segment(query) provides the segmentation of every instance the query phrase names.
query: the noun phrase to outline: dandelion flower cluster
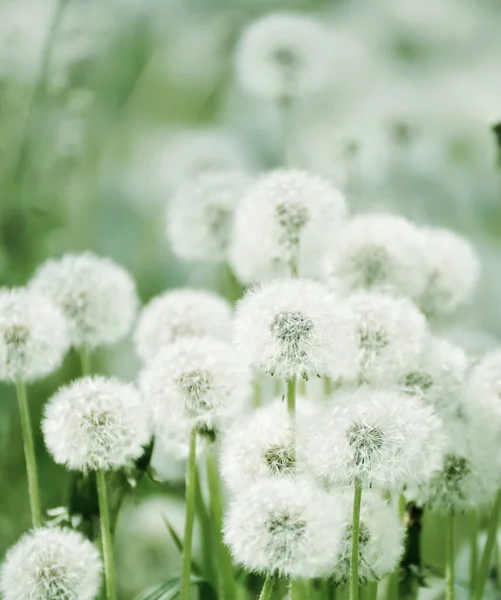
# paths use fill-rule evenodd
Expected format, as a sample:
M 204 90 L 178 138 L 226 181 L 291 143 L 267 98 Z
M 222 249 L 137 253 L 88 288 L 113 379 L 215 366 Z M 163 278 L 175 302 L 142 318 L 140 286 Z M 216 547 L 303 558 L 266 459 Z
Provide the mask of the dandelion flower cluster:
M 67 321 L 72 345 L 76 347 L 84 346 L 90 348 L 112 344 L 120 340 L 129 332 L 136 314 L 138 303 L 135 284 L 129 273 L 123 268 L 112 260 L 100 257 L 90 252 L 79 254 L 68 254 L 57 260 L 49 260 L 38 269 L 30 283 L 30 288 L 49 297 L 60 307 Z
M 145 407 L 139 394 L 133 386 L 113 378 L 96 376 L 81 378 L 60 389 L 50 400 L 46 407 L 42 427 L 47 448 L 57 463 L 66 465 L 67 469 L 84 471 L 93 470 L 115 470 L 128 465 L 142 455 L 144 447 L 149 443 L 151 435 Z
M 69 346 L 68 329 L 61 311 L 47 298 L 37 293 L 22 288 L 12 289 L 0 289 L 0 380 L 15 380 L 31 381 L 49 374 L 59 367 Z
M 295 269 L 301 276 L 318 277 L 322 272 L 322 260 L 343 222 L 346 212 L 346 202 L 342 194 L 328 182 L 319 177 L 300 170 L 288 170 L 282 169 L 265 174 L 252 186 L 237 208 L 235 215 L 235 223 L 229 255 L 231 265 L 238 278 L 245 283 L 253 283 L 291 274 Z
M 0 570 L 0 590 L 5 600 L 53 600 L 57 598 L 68 600 L 96 600 L 100 589 L 102 565 L 98 551 L 91 543 L 79 533 L 70 529 L 48 528 L 40 528 L 24 535 L 7 553 L 5 561 Z
M 232 311 L 228 301 L 210 291 L 182 289 L 166 292 L 154 298 L 141 311 L 134 336 L 136 351 L 143 362 L 147 362 L 153 359 L 164 347 L 185 337 L 194 337 L 198 338 L 208 336 L 228 341 L 231 337 Z

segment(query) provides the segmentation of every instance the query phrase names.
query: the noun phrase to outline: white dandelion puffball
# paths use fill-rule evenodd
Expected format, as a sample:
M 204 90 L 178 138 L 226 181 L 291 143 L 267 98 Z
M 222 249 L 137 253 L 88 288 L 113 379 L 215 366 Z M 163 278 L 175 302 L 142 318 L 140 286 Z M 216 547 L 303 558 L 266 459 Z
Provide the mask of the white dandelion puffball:
M 327 87 L 329 83 L 329 77 L 331 46 L 329 35 L 320 22 L 303 14 L 286 12 L 270 14 L 252 23 L 244 33 L 237 49 L 236 60 L 236 76 L 242 88 L 259 97 L 277 100 L 288 98 L 303 97 Z
M 239 279 L 244 283 L 254 283 L 292 274 L 296 270 L 301 276 L 316 277 L 322 274 L 324 255 L 331 247 L 346 214 L 346 202 L 344 196 L 326 180 L 303 171 L 282 169 L 265 174 L 254 184 L 238 206 L 235 213 L 235 223 L 229 251 L 230 264 Z
M 166 225 L 167 235 L 173 251 L 177 256 L 189 260 L 211 261 L 215 262 L 224 260 L 232 229 L 234 211 L 249 186 L 249 178 L 241 172 L 211 172 L 200 175 L 193 180 L 187 181 L 178 188 L 168 207 Z
M 468 395 L 471 401 L 471 406 L 477 415 L 481 416 L 491 429 L 501 436 L 501 350 L 494 350 L 485 355 L 472 369 L 468 378 Z
M 59 598 L 66 600 L 94 600 L 98 595 L 101 584 L 102 563 L 97 548 L 81 534 L 73 530 L 56 528 L 39 528 L 23 536 L 7 553 L 3 564 L 0 569 L 0 591 L 4 600 L 52 600 Z
M 465 351 L 459 346 L 443 339 L 431 337 L 425 347 L 415 366 L 400 377 L 397 382 L 398 388 L 405 393 L 416 396 L 432 406 L 443 419 L 461 419 L 466 416 L 465 405 L 467 401 L 465 386 L 469 361 Z
M 372 292 L 359 292 L 348 297 L 348 302 L 358 320 L 357 334 L 359 349 L 358 377 L 360 381 L 367 383 L 377 383 L 401 376 L 413 366 L 417 364 L 428 335 L 426 319 L 409 299 L 399 298 Z
M 294 578 L 309 578 L 322 576 L 331 572 L 339 552 L 343 527 L 343 508 L 333 500 L 333 495 L 318 488 L 310 480 L 300 479 L 275 479 L 258 481 L 236 496 L 229 508 L 224 521 L 224 537 L 236 562 L 254 572 Z
M 312 419 L 305 448 L 305 457 L 312 474 L 329 484 L 353 485 L 358 481 L 365 487 L 373 486 L 396 491 L 409 481 L 427 481 L 440 467 L 443 455 L 444 441 L 441 422 L 432 409 L 415 398 L 390 390 L 378 390 L 362 387 L 355 391 L 338 392 L 330 403 Z
M 9 381 L 31 381 L 45 376 L 56 370 L 61 364 L 64 356 L 69 347 L 69 342 L 67 326 L 61 311 L 46 297 L 22 288 L 8 289 L 0 287 L 0 380 Z
M 262 285 L 248 292 L 238 304 L 234 324 L 234 340 L 245 361 L 257 370 L 274 375 L 279 379 L 290 379 L 294 376 L 308 378 L 316 375 L 336 378 L 352 371 L 356 366 L 357 349 L 355 316 L 346 303 L 340 300 L 323 285 L 313 281 L 298 279 L 285 279 Z
M 418 300 L 418 305 L 428 317 L 435 317 L 453 313 L 471 298 L 480 277 L 480 264 L 478 256 L 470 243 L 465 239 L 446 229 L 428 228 L 422 231 L 424 238 L 423 247 L 427 268 L 426 285 Z
M 152 299 L 141 311 L 134 337 L 136 353 L 143 362 L 147 362 L 155 358 L 162 348 L 186 337 L 194 337 L 198 338 L 208 336 L 228 341 L 231 337 L 232 309 L 229 303 L 223 298 L 215 293 L 203 290 L 187 289 L 179 289 L 166 292 Z
M 383 500 L 378 492 L 368 490 L 363 493 L 361 506 L 359 530 L 359 583 L 378 580 L 395 569 L 404 550 L 404 526 L 394 506 Z M 345 510 L 344 519 L 344 534 L 337 562 L 332 577 L 338 584 L 348 582 L 350 573 L 352 541 L 353 500 L 352 494 L 343 506 Z
M 68 323 L 70 338 L 73 346 L 93 348 L 118 342 L 129 332 L 137 311 L 138 302 L 135 284 L 130 274 L 123 268 L 112 260 L 98 256 L 90 252 L 79 254 L 67 254 L 56 260 L 50 260 L 43 264 L 36 272 L 30 283 L 31 289 L 47 295 L 60 307 Z
M 420 505 L 442 513 L 461 513 L 474 507 L 485 506 L 492 500 L 499 486 L 499 440 L 495 439 L 488 427 L 480 426 L 480 421 L 466 424 L 455 422 L 446 422 L 447 443 L 441 467 L 426 485 L 411 485 L 405 492 L 406 498 L 414 501 Z
M 248 485 L 259 479 L 283 478 L 292 477 L 303 470 L 304 465 L 299 448 L 295 446 L 295 437 L 301 437 L 299 430 L 304 420 L 314 409 L 311 403 L 305 398 L 298 397 L 296 411 L 297 417 L 295 425 L 291 420 L 285 404 L 281 398 L 277 398 L 269 405 L 261 408 L 252 414 L 244 414 L 226 430 L 222 440 L 221 457 L 221 474 L 228 488 L 235 493 L 246 489 Z
M 326 261 L 326 274 L 333 286 L 346 292 L 363 290 L 391 292 L 395 294 L 415 298 L 421 294 L 425 286 L 426 270 L 422 247 L 422 237 L 418 228 L 402 217 L 383 214 L 364 214 L 352 218 L 343 229 L 335 246 Z
M 147 412 L 139 394 L 133 386 L 113 378 L 97 376 L 81 378 L 59 389 L 46 406 L 42 426 L 45 443 L 56 463 L 65 465 L 69 470 L 115 470 L 128 465 L 143 454 L 144 448 L 150 441 L 151 436 Z
M 189 423 L 189 429 L 196 426 L 199 433 L 211 435 L 217 431 L 220 422 L 230 418 L 243 409 L 250 394 L 250 372 L 233 348 L 229 343 L 212 338 L 187 338 L 164 348 L 160 354 L 144 368 L 139 377 L 140 389 L 147 405 L 156 439 L 160 441 L 164 438 L 166 446 L 171 443 L 173 424 L 185 421 Z

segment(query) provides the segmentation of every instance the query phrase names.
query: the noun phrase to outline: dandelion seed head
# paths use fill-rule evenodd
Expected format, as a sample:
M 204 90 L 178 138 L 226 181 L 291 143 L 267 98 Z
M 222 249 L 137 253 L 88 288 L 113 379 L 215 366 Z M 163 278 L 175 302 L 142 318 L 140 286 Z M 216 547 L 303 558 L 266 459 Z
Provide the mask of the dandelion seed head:
M 391 215 L 366 214 L 352 218 L 341 232 L 337 243 L 325 261 L 326 274 L 332 285 L 346 292 L 364 290 L 390 292 L 398 296 L 416 298 L 422 293 L 425 283 L 425 263 L 421 250 L 422 239 L 419 229 L 402 217 Z
M 307 378 L 317 375 L 328 375 L 335 379 L 341 374 L 352 373 L 357 354 L 355 317 L 347 305 L 330 292 L 321 284 L 312 281 L 299 279 L 286 279 L 264 284 L 252 290 L 239 302 L 234 323 L 234 338 L 244 360 L 257 370 L 272 374 L 280 379 L 289 379 L 294 376 Z
M 426 262 L 426 285 L 418 299 L 418 305 L 428 317 L 439 317 L 453 313 L 471 298 L 480 277 L 480 264 L 478 256 L 472 246 L 467 240 L 448 230 L 436 228 L 427 228 L 422 231 L 424 240 L 422 245 Z
M 282 169 L 263 175 L 250 189 L 236 209 L 234 230 L 229 250 L 229 259 L 234 271 L 243 283 L 253 283 L 289 275 L 295 268 L 301 276 L 314 277 L 322 275 L 323 256 L 332 245 L 334 238 L 346 215 L 346 202 L 342 194 L 327 181 L 303 171 Z
M 331 572 L 339 550 L 342 532 L 342 510 L 332 502 L 332 495 L 316 487 L 311 481 L 303 479 L 261 479 L 236 496 L 230 506 L 225 519 L 224 528 L 225 539 L 237 563 L 254 572 L 294 578 L 307 578 L 323 576 Z
M 397 490 L 411 480 L 426 481 L 440 468 L 445 441 L 443 435 L 441 422 L 432 409 L 416 399 L 391 390 L 380 390 L 362 387 L 355 391 L 340 391 L 326 407 L 311 419 L 305 447 L 305 460 L 314 475 L 329 484 L 352 485 L 358 480 L 363 486 Z
M 147 362 L 155 358 L 162 348 L 186 337 L 194 337 L 198 338 L 208 336 L 220 339 L 227 340 L 231 338 L 231 332 L 232 312 L 231 307 L 225 299 L 212 292 L 192 289 L 180 289 L 166 292 L 154 298 L 141 311 L 134 337 L 136 352 L 143 362 Z
M 304 472 L 304 465 L 299 448 L 294 445 L 294 436 L 300 437 L 300 432 L 295 430 L 288 414 L 286 405 L 282 398 L 277 398 L 270 404 L 259 409 L 251 415 L 245 413 L 226 430 L 223 439 L 221 453 L 221 474 L 228 488 L 235 493 L 245 490 L 248 485 L 259 479 L 288 478 Z M 304 416 L 309 414 L 314 408 L 305 398 L 298 397 L 296 408 L 297 416 L 296 429 L 300 429 Z
M 180 424 L 179 430 L 184 433 L 189 432 L 195 426 L 201 436 L 215 437 L 220 426 L 243 409 L 250 394 L 250 373 L 232 346 L 226 342 L 212 338 L 187 338 L 165 347 L 157 357 L 142 370 L 139 381 L 141 391 L 148 405 L 153 429 L 157 440 L 167 447 L 172 446 L 172 439 L 181 441 L 178 436 L 172 433 L 172 429 Z
M 7 289 L 0 289 L 0 380 L 13 381 L 32 381 L 48 375 L 59 367 L 69 346 L 68 329 L 62 313 L 49 299 L 37 293 L 21 288 Z
M 249 186 L 249 178 L 241 172 L 211 172 L 200 175 L 180 186 L 169 204 L 166 225 L 167 235 L 174 253 L 183 259 L 217 262 L 225 259 L 232 228 L 234 211 Z
M 94 545 L 78 532 L 69 529 L 49 528 L 40 528 L 24 535 L 7 553 L 3 564 L 0 569 L 0 590 L 5 600 L 93 600 L 97 597 L 101 583 L 102 564 L 98 551 Z
M 244 33 L 237 49 L 236 62 L 236 74 L 241 87 L 255 96 L 276 100 L 305 96 L 327 87 L 329 80 L 329 58 L 331 54 L 331 47 L 329 35 L 320 22 L 299 13 L 288 13 L 284 12 L 268 15 L 252 23 Z
M 75 347 L 86 346 L 91 348 L 116 343 L 126 336 L 132 325 L 137 312 L 138 302 L 135 283 L 130 274 L 122 267 L 110 259 L 101 257 L 89 252 L 79 254 L 67 254 L 59 259 L 47 261 L 37 270 L 30 283 L 30 288 L 47 296 L 60 307 L 67 321 L 71 344 Z
M 364 490 L 361 507 L 359 531 L 359 583 L 378 580 L 395 569 L 403 552 L 404 528 L 395 508 L 382 499 L 378 491 Z M 349 580 L 351 559 L 352 535 L 353 501 L 351 495 L 341 504 L 345 508 L 344 519 L 344 534 L 341 541 L 341 547 L 332 578 L 338 583 L 344 583 Z
M 46 406 L 42 427 L 45 443 L 56 463 L 65 465 L 68 469 L 84 471 L 93 470 L 115 470 L 128 465 L 141 456 L 151 437 L 151 432 L 148 420 L 147 409 L 143 403 L 139 394 L 133 386 L 113 378 L 96 376 L 81 378 L 59 389 Z
M 362 381 L 368 383 L 379 383 L 404 374 L 409 368 L 417 363 L 427 339 L 427 326 L 425 318 L 410 300 L 371 292 L 357 292 L 348 298 L 349 303 L 358 320 L 357 334 L 359 349 L 358 378 Z

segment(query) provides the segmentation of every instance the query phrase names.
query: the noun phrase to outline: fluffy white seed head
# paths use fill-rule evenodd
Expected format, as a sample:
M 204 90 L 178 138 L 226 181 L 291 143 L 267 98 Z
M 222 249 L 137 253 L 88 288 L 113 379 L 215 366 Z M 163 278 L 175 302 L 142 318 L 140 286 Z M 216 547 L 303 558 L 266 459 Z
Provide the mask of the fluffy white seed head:
M 422 237 L 418 228 L 402 217 L 392 215 L 374 214 L 367 214 L 352 218 L 342 232 L 337 243 L 326 262 L 327 277 L 333 286 L 347 292 L 360 290 L 383 291 L 413 298 L 418 297 L 424 289 L 426 272 L 422 250 Z
M 472 508 L 487 505 L 493 498 L 499 486 L 499 441 L 492 436 L 489 428 L 483 427 L 479 428 L 477 423 L 470 421 L 468 424 L 446 421 L 447 442 L 441 468 L 426 485 L 415 486 L 411 485 L 406 492 L 406 497 L 427 508 L 445 513 L 460 513 Z
M 348 299 L 350 305 L 357 318 L 357 335 L 359 350 L 358 375 L 359 381 L 372 384 L 387 381 L 401 376 L 417 363 L 427 338 L 427 326 L 425 318 L 410 300 L 371 292 L 360 292 L 351 295 Z
M 394 506 L 383 500 L 378 492 L 368 490 L 363 493 L 361 508 L 359 531 L 359 582 L 364 582 L 378 580 L 395 569 L 403 552 L 404 527 Z M 345 509 L 344 520 L 344 533 L 338 558 L 332 577 L 337 583 L 344 583 L 349 580 L 351 560 L 352 540 L 353 503 L 351 492 L 348 500 L 342 505 Z
M 277 398 L 269 405 L 259 409 L 252 415 L 244 414 L 228 428 L 223 438 L 221 453 L 221 473 L 229 489 L 235 493 L 244 491 L 248 485 L 259 479 L 288 478 L 304 471 L 304 464 L 299 448 L 295 447 L 295 429 L 287 412 L 287 408 L 282 398 Z M 297 413 L 296 428 L 300 428 L 306 417 L 314 408 L 305 398 L 298 397 L 296 409 Z M 297 437 L 303 437 L 298 432 Z
M 64 355 L 69 347 L 69 340 L 67 326 L 61 311 L 49 298 L 22 288 L 15 289 L 0 289 L 0 380 L 13 381 L 17 380 L 30 381 L 46 376 L 55 370 L 61 365 Z
M 501 350 L 494 350 L 485 355 L 472 369 L 469 375 L 467 385 L 467 390 L 469 401 L 469 405 L 474 412 L 475 410 L 475 416 L 481 419 L 486 427 L 488 427 L 501 440 Z M 471 418 L 471 413 L 467 415 Z
M 183 259 L 215 262 L 224 260 L 232 229 L 235 208 L 244 195 L 249 185 L 249 178 L 241 172 L 211 172 L 200 175 L 193 180 L 187 181 L 179 187 L 169 205 L 166 224 L 167 235 L 174 253 Z
M 93 470 L 115 470 L 128 465 L 135 459 L 140 457 L 151 436 L 147 412 L 139 394 L 133 386 L 115 379 L 98 376 L 81 378 L 62 388 L 52 397 L 46 407 L 42 426 L 45 442 L 56 463 L 65 465 L 68 469 L 84 471 Z
M 164 347 L 186 337 L 201 337 L 208 336 L 224 340 L 231 339 L 232 310 L 228 302 L 218 295 L 208 291 L 189 289 L 180 289 L 166 292 L 152 299 L 141 311 L 134 337 L 136 351 L 139 357 L 145 362 L 152 360 Z
M 465 239 L 446 229 L 432 228 L 423 229 L 422 234 L 424 238 L 422 246 L 426 263 L 426 285 L 418 300 L 418 304 L 423 312 L 430 317 L 440 317 L 454 312 L 470 299 L 475 289 L 480 276 L 480 264 L 479 259 L 472 245 Z
M 465 352 L 462 348 L 446 340 L 431 337 L 413 368 L 407 371 L 397 379 L 397 384 L 400 390 L 407 394 L 418 397 L 432 406 L 442 419 L 461 419 L 466 416 L 465 405 L 467 401 L 467 395 L 465 391 L 466 376 L 469 361 Z
M 294 578 L 307 578 L 323 576 L 331 572 L 339 551 L 343 526 L 343 508 L 334 502 L 332 495 L 316 487 L 311 481 L 299 478 L 260 480 L 236 496 L 230 506 L 225 518 L 224 529 L 225 539 L 237 563 L 252 571 Z
M 355 391 L 338 392 L 329 405 L 311 420 L 305 448 L 306 461 L 313 474 L 328 484 L 352 485 L 359 480 L 364 487 L 376 486 L 380 488 L 397 490 L 410 481 L 427 481 L 440 467 L 443 454 L 444 441 L 441 422 L 430 407 L 413 398 L 391 390 L 377 390 L 363 387 Z
M 173 432 L 174 426 L 183 434 L 196 426 L 200 434 L 212 438 L 222 424 L 243 409 L 250 392 L 250 372 L 232 346 L 226 342 L 207 337 L 205 338 L 187 338 L 164 348 L 157 358 L 147 365 L 140 374 L 140 389 L 148 407 L 156 440 L 167 447 L 180 438 Z
M 357 349 L 356 336 L 356 319 L 345 302 L 341 301 L 321 284 L 312 281 L 299 279 L 285 279 L 265 284 L 252 290 L 239 302 L 234 323 L 234 339 L 245 361 L 257 370 L 272 374 L 281 379 L 289 379 L 295 376 L 307 378 L 317 375 L 326 375 L 334 379 L 351 372 L 356 366 Z
M 229 259 L 234 271 L 243 283 L 253 283 L 289 275 L 295 269 L 301 276 L 316 277 L 321 275 L 324 255 L 329 250 L 346 214 L 346 202 L 342 194 L 323 179 L 304 171 L 283 169 L 271 172 L 262 176 L 249 191 L 236 210 L 232 240 L 229 250 Z
M 101 575 L 102 567 L 99 553 L 93 544 L 76 531 L 68 529 L 50 528 L 40 528 L 24 535 L 7 553 L 3 564 L 0 569 L 0 591 L 4 600 L 52 600 L 56 599 L 67 600 L 94 600 L 98 595 L 101 583 Z
M 327 87 L 329 80 L 329 59 L 331 48 L 328 34 L 320 22 L 299 13 L 276 13 L 264 17 L 252 23 L 244 33 L 237 50 L 236 61 L 236 74 L 241 87 L 256 96 L 276 100 L 307 95 Z
M 74 347 L 85 346 L 92 348 L 115 343 L 122 339 L 129 332 L 137 311 L 138 302 L 135 284 L 130 274 L 122 267 L 110 259 L 101 257 L 89 252 L 79 254 L 68 254 L 57 260 L 50 260 L 43 264 L 36 272 L 30 283 L 31 288 L 50 297 L 61 309 L 67 321 L 71 343 Z

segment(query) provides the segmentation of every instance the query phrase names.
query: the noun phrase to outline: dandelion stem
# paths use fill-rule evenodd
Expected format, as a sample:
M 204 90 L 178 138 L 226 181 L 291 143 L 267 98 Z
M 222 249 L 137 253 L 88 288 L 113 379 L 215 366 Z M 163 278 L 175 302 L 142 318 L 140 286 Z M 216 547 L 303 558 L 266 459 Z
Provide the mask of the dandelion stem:
M 478 565 L 478 515 L 475 509 L 471 514 L 471 521 L 470 544 L 470 575 L 469 579 L 470 587 L 470 592 L 471 596 L 474 593 L 476 581 L 476 576 Z
M 103 557 L 104 561 L 106 588 L 106 596 L 107 600 L 115 600 L 116 596 L 115 587 L 115 573 L 113 551 L 113 544 L 111 531 L 108 498 L 108 494 L 106 478 L 106 473 L 102 470 L 98 470 L 96 474 L 100 519 Z
M 352 549 L 351 558 L 350 581 L 350 600 L 358 600 L 359 590 L 358 564 L 359 556 L 359 537 L 360 515 L 362 492 L 362 486 L 358 479 L 355 483 L 353 509 L 352 532 Z
M 486 542 L 482 554 L 480 564 L 477 574 L 476 581 L 475 591 L 472 597 L 473 600 L 481 600 L 483 593 L 491 562 L 492 553 L 497 539 L 497 532 L 501 507 L 501 489 L 497 494 L 488 526 Z
M 454 561 L 455 557 L 454 548 L 454 515 L 452 514 L 447 515 L 446 522 L 446 600 L 454 600 L 455 594 L 454 586 L 455 580 L 455 568 Z
M 378 581 L 376 580 L 377 581 L 372 581 L 368 583 L 369 599 L 370 600 L 377 600 L 378 592 Z
M 82 376 L 86 376 L 90 375 L 91 371 L 91 358 L 89 349 L 85 346 L 81 346 L 79 352 L 80 361 Z
M 195 509 L 198 520 L 200 526 L 201 534 L 202 552 L 204 568 L 204 576 L 216 589 L 217 585 L 217 575 L 215 571 L 214 563 L 212 537 L 210 518 L 208 511 L 206 507 L 201 487 L 200 479 L 201 473 L 197 467 L 196 478 Z
M 272 595 L 273 589 L 275 583 L 275 579 L 271 576 L 267 575 L 260 595 L 258 600 L 270 600 Z
M 296 391 L 297 377 L 293 376 L 290 380 L 287 381 L 287 406 L 288 412 L 291 418 L 295 420 L 296 406 Z
M 302 589 L 301 582 L 299 581 L 291 580 L 289 589 L 290 595 L 290 600 L 302 600 Z
M 186 478 L 186 511 L 184 535 L 183 545 L 181 583 L 180 600 L 189 600 L 190 594 L 191 558 L 194 522 L 196 489 L 196 449 L 197 433 L 194 427 L 190 434 L 189 451 Z
M 207 472 L 210 496 L 210 511 L 215 534 L 217 548 L 218 564 L 221 577 L 222 597 L 223 600 L 233 600 L 236 596 L 236 588 L 231 557 L 227 548 L 224 543 L 222 535 L 222 529 L 223 511 L 221 494 L 219 476 L 216 460 L 213 450 L 208 453 L 207 460 Z
M 16 383 L 17 395 L 23 439 L 27 476 L 31 515 L 33 527 L 41 527 L 42 521 L 40 499 L 38 483 L 37 468 L 32 429 L 27 398 L 26 387 L 24 381 L 18 380 Z

